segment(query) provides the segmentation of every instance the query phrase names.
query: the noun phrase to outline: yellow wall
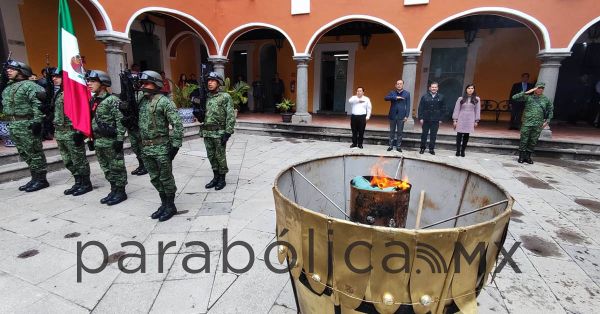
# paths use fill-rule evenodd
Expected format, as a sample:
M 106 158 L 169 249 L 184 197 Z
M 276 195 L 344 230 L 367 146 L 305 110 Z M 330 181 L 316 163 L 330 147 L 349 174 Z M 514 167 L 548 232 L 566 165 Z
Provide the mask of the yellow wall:
M 181 41 L 177 47 L 176 54 L 176 58 L 171 60 L 171 65 L 172 79 L 176 85 L 181 74 L 185 74 L 189 80 L 190 74 L 194 73 L 198 79 L 198 72 L 197 74 L 198 65 L 196 59 L 194 43 L 194 40 L 191 36 Z
M 20 8 L 21 20 L 27 49 L 28 59 L 34 73 L 39 74 L 46 65 L 46 54 L 49 54 L 50 66 L 56 66 L 58 50 L 57 46 L 58 40 L 57 30 L 58 1 L 36 0 L 24 0 Z M 69 5 L 72 17 L 74 29 L 79 42 L 80 53 L 85 59 L 85 65 L 86 69 L 97 69 L 106 70 L 106 58 L 104 50 L 104 45 L 100 42 L 95 40 L 94 30 L 90 20 L 78 4 L 70 0 Z

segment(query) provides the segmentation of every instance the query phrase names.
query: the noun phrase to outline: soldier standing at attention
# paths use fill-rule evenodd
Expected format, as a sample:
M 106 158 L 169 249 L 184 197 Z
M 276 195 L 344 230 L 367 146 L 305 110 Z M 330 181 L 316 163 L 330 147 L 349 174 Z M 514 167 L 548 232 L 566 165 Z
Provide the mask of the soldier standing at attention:
M 208 157 L 214 174 L 213 179 L 204 187 L 209 189 L 214 187 L 216 191 L 223 189 L 226 185 L 225 176 L 228 171 L 226 156 L 226 143 L 234 131 L 235 119 L 233 104 L 231 97 L 228 93 L 220 91 L 219 88 L 223 83 L 223 79 L 215 72 L 209 72 L 207 79 L 207 85 L 209 92 L 206 108 L 206 114 L 205 123 L 200 129 L 201 135 L 204 139 Z
M 42 88 L 33 81 L 28 79 L 32 74 L 31 68 L 26 64 L 22 62 L 12 60 L 8 60 L 7 69 L 7 74 L 9 81 L 2 94 L 3 112 L 7 117 L 10 122 L 9 129 L 12 139 L 15 143 L 20 157 L 26 162 L 30 169 L 32 179 L 24 185 L 19 187 L 19 191 L 33 192 L 48 187 L 49 184 L 46 178 L 47 170 L 46 159 L 43 150 L 41 132 L 43 115 L 39 108 L 41 104 L 39 98 L 45 94 Z
M 151 215 L 151 219 L 157 219 L 162 222 L 170 219 L 177 211 L 174 201 L 177 188 L 172 170 L 172 162 L 182 144 L 184 131 L 183 125 L 173 102 L 161 92 L 163 81 L 161 75 L 154 71 L 145 71 L 140 74 L 141 89 L 143 93 L 139 108 L 139 130 L 142 142 L 142 153 L 143 159 L 150 176 L 151 182 L 158 192 L 161 200 L 161 206 Z M 172 135 L 169 135 L 169 124 L 173 127 Z
M 543 94 L 546 83 L 538 82 L 535 87 L 525 92 L 518 93 L 512 97 L 512 100 L 523 101 L 525 102 L 523 117 L 523 121 L 520 132 L 519 158 L 517 162 L 521 163 L 525 162 L 533 165 L 533 161 L 531 155 L 536 145 L 541 132 L 549 123 L 553 115 L 553 103 Z
M 77 196 L 82 195 L 92 190 L 92 185 L 90 179 L 90 167 L 86 155 L 84 143 L 85 136 L 77 130 L 73 129 L 71 120 L 64 114 L 64 96 L 62 88 L 62 71 L 57 69 L 52 74 L 52 83 L 59 88 L 52 101 L 55 110 L 53 122 L 55 131 L 55 136 L 62 159 L 65 166 L 74 176 L 75 182 L 72 187 L 64 191 L 64 195 L 72 195 Z
M 108 93 L 107 88 L 111 86 L 111 80 L 107 73 L 97 70 L 91 70 L 86 77 L 88 88 L 94 95 L 91 100 L 92 124 L 92 130 L 94 137 L 94 144 L 97 158 L 107 180 L 111 186 L 111 192 L 105 197 L 100 200 L 100 203 L 111 206 L 119 203 L 127 199 L 127 195 L 125 191 L 125 187 L 127 183 L 127 175 L 124 161 L 123 144 L 125 129 L 122 123 L 123 116 L 119 109 L 120 100 L 114 95 Z

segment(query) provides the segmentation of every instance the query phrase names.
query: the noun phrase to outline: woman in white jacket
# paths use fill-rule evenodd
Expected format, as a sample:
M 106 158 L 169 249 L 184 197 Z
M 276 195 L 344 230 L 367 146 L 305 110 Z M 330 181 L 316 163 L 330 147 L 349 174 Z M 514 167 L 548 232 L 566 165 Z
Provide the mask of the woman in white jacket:
M 366 125 L 366 121 L 369 120 L 371 114 L 372 106 L 369 98 L 364 95 L 364 88 L 358 87 L 356 91 L 356 95 L 352 96 L 349 100 L 351 107 L 351 113 L 352 111 L 351 119 L 352 139 L 352 143 L 351 148 L 355 148 L 357 147 L 361 149 L 363 148 L 363 138 Z

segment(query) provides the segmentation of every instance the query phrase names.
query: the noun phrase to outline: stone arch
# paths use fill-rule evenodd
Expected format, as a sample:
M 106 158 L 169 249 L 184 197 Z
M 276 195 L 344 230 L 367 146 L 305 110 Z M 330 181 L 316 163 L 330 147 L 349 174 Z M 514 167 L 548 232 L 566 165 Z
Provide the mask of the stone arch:
M 174 36 L 168 44 L 167 49 L 170 58 L 176 58 L 177 48 L 179 44 L 180 43 L 186 39 L 190 37 L 195 37 L 200 38 L 195 32 L 189 31 L 182 31 Z
M 125 34 L 129 34 L 130 29 L 135 19 L 145 12 L 158 12 L 172 17 L 180 21 L 192 29 L 193 32 L 198 35 L 210 54 L 217 54 L 219 47 L 217 40 L 206 26 L 194 17 L 184 12 L 173 9 L 162 7 L 145 7 L 132 14 L 127 23 L 125 30 Z
M 105 10 L 101 4 L 96 0 L 74 0 L 79 5 L 89 18 L 91 22 L 95 32 L 109 31 L 113 31 L 112 24 L 110 18 Z
M 600 22 L 600 16 L 599 16 L 594 19 L 590 21 L 581 28 L 572 38 L 567 47 L 567 50 L 570 51 L 573 47 L 579 38 L 590 28 L 595 24 Z
M 348 15 L 336 19 L 324 25 L 315 32 L 310 39 L 305 49 L 304 54 L 310 55 L 316 44 L 322 36 L 332 29 L 342 24 L 350 22 L 359 21 L 370 22 L 382 25 L 390 29 L 397 35 L 400 40 L 402 44 L 403 48 L 406 48 L 406 42 L 404 37 L 398 28 L 392 24 L 387 21 L 380 18 L 375 17 L 367 15 Z
M 246 33 L 253 30 L 260 29 L 272 29 L 282 34 L 287 40 L 291 46 L 294 55 L 297 51 L 291 36 L 282 29 L 274 25 L 265 23 L 250 23 L 239 26 L 228 33 L 225 37 L 222 43 L 220 48 L 219 55 L 227 56 L 231 47 L 237 38 Z
M 495 15 L 507 18 L 521 23 L 530 29 L 536 38 L 538 43 L 539 50 L 546 50 L 551 48 L 551 43 L 549 33 L 545 25 L 535 18 L 534 17 L 520 11 L 508 8 L 500 7 L 481 7 L 463 11 L 448 17 L 440 21 L 427 30 L 421 39 L 417 48 L 419 50 L 421 50 L 424 43 L 431 33 L 433 32 L 441 26 L 451 21 L 465 17 L 475 15 Z

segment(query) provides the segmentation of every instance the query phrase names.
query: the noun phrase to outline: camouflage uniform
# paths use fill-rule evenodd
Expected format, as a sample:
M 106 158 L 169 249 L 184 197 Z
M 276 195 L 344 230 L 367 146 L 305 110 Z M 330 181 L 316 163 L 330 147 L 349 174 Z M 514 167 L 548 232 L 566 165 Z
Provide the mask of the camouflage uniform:
M 33 128 L 39 125 L 41 133 L 41 123 L 44 116 L 39 108 L 41 103 L 36 95 L 44 90 L 33 81 L 27 80 L 10 81 L 2 94 L 3 112 L 10 123 L 8 127 L 12 139 L 15 143 L 19 154 L 29 167 L 33 178 L 43 175 L 45 182 L 45 175 L 47 171 L 47 166 L 42 144 L 41 134 L 34 135 Z
M 139 124 L 139 131 L 143 145 L 142 150 L 142 157 L 145 165 L 150 175 L 151 182 L 160 194 L 174 195 L 177 189 L 172 171 L 172 159 L 169 155 L 173 147 L 177 148 L 181 147 L 184 133 L 183 125 L 174 104 L 165 96 L 161 94 L 154 94 L 143 97 L 140 103 Z M 169 136 L 169 124 L 174 128 L 171 136 Z
M 86 157 L 86 151 L 82 141 L 81 145 L 75 144 L 74 137 L 77 132 L 73 129 L 71 120 L 64 114 L 64 95 L 61 89 L 55 96 L 54 102 L 55 110 L 53 123 L 55 128 L 55 136 L 62 159 L 65 166 L 74 176 L 90 176 L 90 168 L 89 163 Z
M 208 156 L 212 169 L 215 174 L 225 175 L 228 171 L 226 156 L 226 145 L 221 145 L 221 140 L 226 133 L 230 135 L 234 133 L 235 119 L 233 104 L 231 97 L 227 92 L 218 92 L 216 93 L 209 93 L 206 108 L 206 113 L 205 124 L 201 128 L 200 133 L 204 140 Z
M 137 159 L 140 166 L 131 173 L 137 175 L 142 175 L 147 173 L 144 165 L 143 158 L 142 142 L 141 139 L 140 130 L 138 127 L 134 127 L 130 128 L 126 127 L 129 141 L 131 145 L 131 148 L 135 154 Z M 143 97 L 143 92 L 136 92 L 136 98 L 138 105 Z
M 543 94 L 539 96 L 526 94 L 522 92 L 513 96 L 512 100 L 525 101 L 525 106 L 523 116 L 523 121 L 520 133 L 520 140 L 519 151 L 532 153 L 536 145 L 541 132 L 543 123 L 545 122 L 549 123 L 553 115 L 553 103 Z
M 116 96 L 105 93 L 97 95 L 92 99 L 93 106 L 92 109 L 93 113 L 92 126 L 94 137 L 94 144 L 97 158 L 107 180 L 117 189 L 124 189 L 127 183 L 127 175 L 124 160 L 124 155 L 122 149 L 118 151 L 113 147 L 115 142 L 123 142 L 125 133 L 125 129 L 122 123 L 123 116 L 118 107 L 120 101 Z M 116 136 L 112 137 L 100 134 L 98 126 L 98 121 L 116 130 Z

